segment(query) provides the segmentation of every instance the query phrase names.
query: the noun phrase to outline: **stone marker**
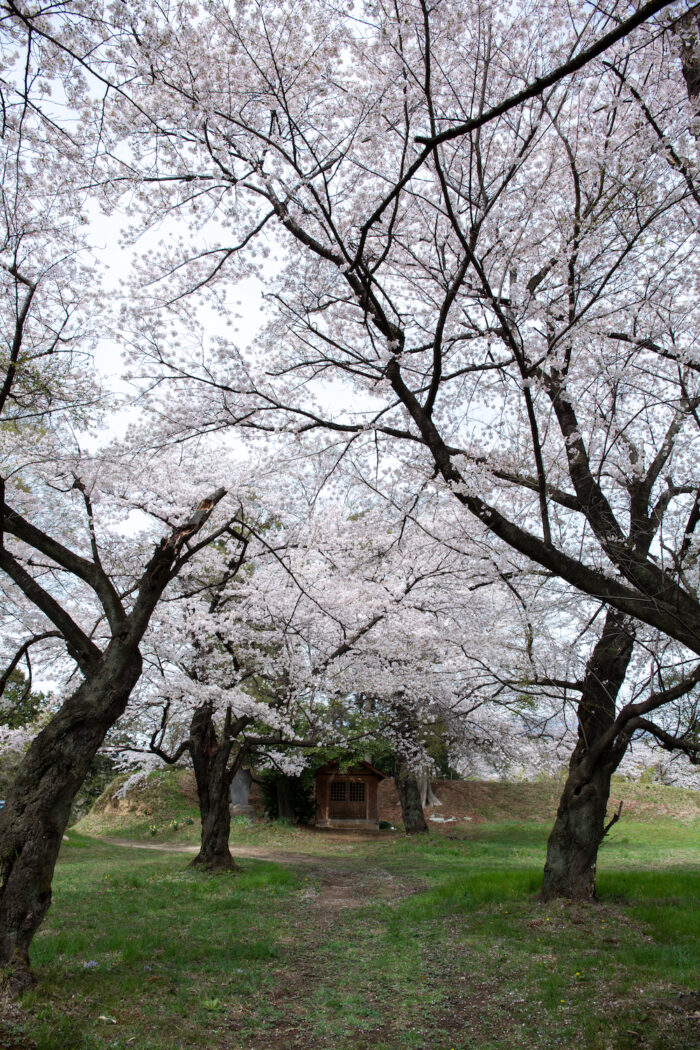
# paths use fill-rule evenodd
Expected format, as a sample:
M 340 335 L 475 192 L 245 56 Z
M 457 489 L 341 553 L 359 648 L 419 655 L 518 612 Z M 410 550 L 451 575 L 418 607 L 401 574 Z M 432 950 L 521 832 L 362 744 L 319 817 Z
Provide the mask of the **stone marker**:
M 230 792 L 230 808 L 232 816 L 243 815 L 255 818 L 256 814 L 254 807 L 249 804 L 249 793 L 252 782 L 252 777 L 249 769 L 241 769 L 235 775 L 231 783 Z

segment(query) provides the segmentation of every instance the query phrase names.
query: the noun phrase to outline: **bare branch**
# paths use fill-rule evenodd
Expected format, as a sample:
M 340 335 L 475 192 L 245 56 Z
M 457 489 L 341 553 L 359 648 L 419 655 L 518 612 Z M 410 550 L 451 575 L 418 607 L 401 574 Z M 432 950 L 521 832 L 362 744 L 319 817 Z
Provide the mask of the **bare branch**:
M 631 33 L 636 28 L 671 4 L 675 0 L 652 0 L 639 8 L 635 13 L 578 55 L 559 66 L 541 78 L 537 78 L 524 89 L 477 117 L 431 137 L 417 136 L 415 140 L 431 149 L 447 141 L 474 131 L 526 101 L 539 95 L 548 88 L 581 69 L 594 59 Z
M 48 631 L 34 636 L 23 643 L 14 655 L 3 673 L 0 677 L 0 697 L 4 691 L 11 675 L 25 655 L 33 645 L 49 638 L 60 638 L 63 636 L 57 631 Z

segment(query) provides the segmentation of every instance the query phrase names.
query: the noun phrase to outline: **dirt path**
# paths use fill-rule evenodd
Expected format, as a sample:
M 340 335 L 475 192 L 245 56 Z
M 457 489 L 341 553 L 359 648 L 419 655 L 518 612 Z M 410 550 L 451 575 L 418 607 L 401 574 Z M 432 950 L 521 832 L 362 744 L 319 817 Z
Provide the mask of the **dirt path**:
M 340 909 L 365 906 L 369 900 L 380 899 L 386 901 L 397 900 L 417 890 L 416 882 L 401 878 L 382 868 L 374 867 L 368 868 L 366 858 L 335 855 L 331 857 L 310 853 L 283 851 L 267 846 L 237 846 L 231 851 L 235 859 L 256 859 L 286 864 L 293 868 L 299 868 L 319 882 L 304 892 L 304 900 L 332 913 Z M 160 844 L 106 837 L 99 837 L 98 841 L 123 848 L 163 852 L 197 854 L 198 845 Z
M 100 836 L 94 836 L 95 841 L 101 842 L 105 844 L 131 849 L 140 849 L 164 852 L 197 853 L 199 847 L 173 843 L 167 844 L 145 843 L 135 840 L 128 840 L 124 839 Z
M 326 858 L 319 854 L 282 851 L 266 846 L 236 846 L 231 849 L 233 859 L 253 859 L 266 860 L 278 863 L 286 863 L 291 866 L 316 867 L 324 870 Z M 96 840 L 106 844 L 131 849 L 138 849 L 174 853 L 183 853 L 196 854 L 199 850 L 199 846 L 173 843 L 146 843 L 135 840 L 129 840 L 106 837 L 100 837 Z M 333 857 L 331 862 L 334 866 L 349 870 L 357 870 L 365 865 L 360 858 L 351 858 Z

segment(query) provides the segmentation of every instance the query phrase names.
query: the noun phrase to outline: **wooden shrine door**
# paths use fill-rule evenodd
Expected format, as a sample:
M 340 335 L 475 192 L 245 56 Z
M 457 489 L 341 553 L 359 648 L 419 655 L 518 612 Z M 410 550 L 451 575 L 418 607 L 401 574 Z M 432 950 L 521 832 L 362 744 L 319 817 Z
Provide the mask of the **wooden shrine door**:
M 330 784 L 329 819 L 366 819 L 366 786 L 363 780 L 344 780 L 332 780 Z

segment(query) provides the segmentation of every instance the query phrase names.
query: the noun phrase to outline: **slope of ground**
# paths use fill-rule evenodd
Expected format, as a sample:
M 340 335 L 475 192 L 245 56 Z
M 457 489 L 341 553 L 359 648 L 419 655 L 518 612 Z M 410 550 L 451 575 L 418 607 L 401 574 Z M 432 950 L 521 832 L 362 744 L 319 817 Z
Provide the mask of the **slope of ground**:
M 89 834 L 130 837 L 151 837 L 159 841 L 194 842 L 198 836 L 199 817 L 194 775 L 188 770 L 164 770 L 152 774 L 129 791 L 124 798 L 115 797 L 119 784 L 113 784 L 106 790 L 87 815 L 78 822 L 76 830 Z M 432 785 L 442 805 L 429 808 L 426 813 L 431 831 L 440 834 L 452 834 L 474 824 L 504 821 L 530 821 L 547 824 L 553 819 L 562 785 L 560 781 L 540 781 L 532 783 L 514 783 L 468 780 L 435 780 Z M 653 822 L 657 820 L 688 822 L 700 821 L 700 793 L 653 783 L 632 782 L 615 778 L 611 794 L 610 811 L 616 810 L 623 803 L 623 821 Z M 380 818 L 401 829 L 401 813 L 393 781 L 389 777 L 379 785 Z M 262 818 L 262 798 L 254 789 L 250 798 Z M 278 826 L 275 832 L 284 834 L 284 830 Z
M 525 783 L 467 780 L 435 780 L 432 785 L 441 805 L 426 809 L 428 818 L 437 817 L 433 824 L 449 823 L 509 820 L 547 822 L 551 820 L 556 810 L 563 783 L 557 780 L 547 780 Z M 648 784 L 615 778 L 610 798 L 610 809 L 616 810 L 622 800 L 625 819 L 648 821 L 660 818 L 688 821 L 700 819 L 700 793 L 653 783 Z M 379 794 L 381 817 L 393 823 L 400 824 L 401 814 L 394 784 L 390 779 L 380 785 Z

